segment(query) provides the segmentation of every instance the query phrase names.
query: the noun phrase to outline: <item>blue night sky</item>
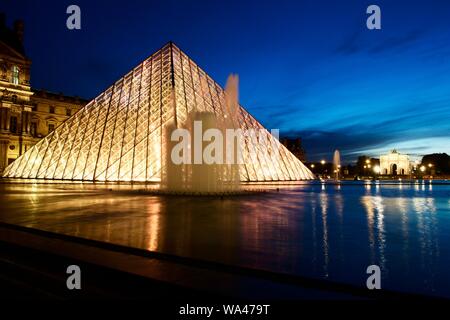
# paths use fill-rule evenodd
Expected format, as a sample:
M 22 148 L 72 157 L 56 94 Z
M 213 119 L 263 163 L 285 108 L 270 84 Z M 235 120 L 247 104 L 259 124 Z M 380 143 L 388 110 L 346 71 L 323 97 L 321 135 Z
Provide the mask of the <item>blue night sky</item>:
M 238 73 L 240 77 L 240 100 L 244 107 L 268 128 L 280 128 L 281 135 L 299 136 L 303 138 L 308 160 L 331 159 L 334 148 L 339 148 L 347 161 L 361 154 L 376 156 L 393 148 L 405 153 L 420 155 L 433 152 L 450 152 L 450 1 L 379 1 L 350 0 L 334 1 L 317 0 L 305 1 L 133 1 L 30 1 L 2 0 L 0 10 L 6 12 L 9 24 L 18 17 L 25 21 L 25 43 L 27 54 L 32 60 L 32 87 L 90 98 L 94 98 L 116 80 L 171 39 L 222 86 L 230 72 Z M 71 4 L 80 5 L 82 13 L 82 30 L 72 32 L 66 28 L 66 7 Z M 380 5 L 382 13 L 382 30 L 369 31 L 366 27 L 366 7 L 371 4 Z

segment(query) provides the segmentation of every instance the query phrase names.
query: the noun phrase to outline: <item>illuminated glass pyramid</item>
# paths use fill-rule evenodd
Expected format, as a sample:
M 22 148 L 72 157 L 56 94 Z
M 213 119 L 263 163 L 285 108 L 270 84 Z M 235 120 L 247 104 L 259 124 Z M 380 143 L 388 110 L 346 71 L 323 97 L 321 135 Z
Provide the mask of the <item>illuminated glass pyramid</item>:
M 162 151 L 161 146 L 165 128 L 175 117 L 178 123 L 185 122 L 190 111 L 194 109 L 202 111 L 214 112 L 217 117 L 223 117 L 226 102 L 224 90 L 215 82 L 186 55 L 170 42 L 116 82 L 109 88 L 67 120 L 12 163 L 5 169 L 4 177 L 25 178 L 100 181 L 161 181 Z M 242 148 L 244 164 L 240 164 L 239 173 L 241 181 L 276 181 L 314 179 L 314 174 L 268 132 L 264 130 L 270 143 L 256 146 L 259 148 L 272 148 L 273 144 L 278 145 L 279 161 L 273 161 L 265 155 L 274 150 L 257 150 L 258 162 L 246 161 L 249 141 L 244 139 Z M 240 106 L 237 117 L 239 127 L 244 128 L 263 129 L 262 125 Z M 171 92 L 175 93 L 176 108 L 171 107 Z

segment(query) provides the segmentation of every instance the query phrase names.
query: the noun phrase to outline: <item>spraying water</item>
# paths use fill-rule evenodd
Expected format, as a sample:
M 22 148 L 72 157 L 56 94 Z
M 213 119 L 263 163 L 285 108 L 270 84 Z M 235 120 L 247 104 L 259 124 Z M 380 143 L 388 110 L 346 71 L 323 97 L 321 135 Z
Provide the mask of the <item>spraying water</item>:
M 340 175 L 341 163 L 340 154 L 339 150 L 335 150 L 334 152 L 333 159 L 333 167 L 335 175 L 335 180 L 339 180 Z
M 171 135 L 174 129 L 180 128 L 187 129 L 190 133 L 192 139 L 189 146 L 191 159 L 195 159 L 194 150 L 198 144 L 198 138 L 203 151 L 210 142 L 206 142 L 202 139 L 204 132 L 210 129 L 216 129 L 220 131 L 225 138 L 227 129 L 231 129 L 238 128 L 236 117 L 239 111 L 238 96 L 238 77 L 235 75 L 229 75 L 225 89 L 225 102 L 226 106 L 224 114 L 219 115 L 214 112 L 209 111 L 205 106 L 197 106 L 188 113 L 187 119 L 183 126 L 175 121 L 166 125 L 162 139 L 163 168 L 162 171 L 162 185 L 165 191 L 174 192 L 201 194 L 213 194 L 234 193 L 240 191 L 240 184 L 239 165 L 237 161 L 237 148 L 241 147 L 232 141 L 223 141 L 223 150 L 229 147 L 227 144 L 233 143 L 234 152 L 233 153 L 236 157 L 232 164 L 222 163 L 213 163 L 211 164 L 203 163 L 175 164 L 171 158 L 171 153 L 174 147 L 178 142 L 171 141 Z M 176 101 L 174 92 L 171 96 L 171 102 L 174 114 L 176 115 Z M 196 123 L 201 123 L 201 128 L 200 137 L 194 135 L 198 134 L 194 128 Z M 208 90 L 206 82 L 204 80 L 201 84 L 205 91 Z

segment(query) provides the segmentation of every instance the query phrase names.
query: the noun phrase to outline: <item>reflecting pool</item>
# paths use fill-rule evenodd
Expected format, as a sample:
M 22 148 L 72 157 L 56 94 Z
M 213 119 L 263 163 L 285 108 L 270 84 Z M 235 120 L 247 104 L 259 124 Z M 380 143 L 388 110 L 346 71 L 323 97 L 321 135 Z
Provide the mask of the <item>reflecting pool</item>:
M 306 183 L 283 186 L 277 191 L 275 186 L 262 186 L 271 192 L 222 198 L 210 197 L 183 197 L 156 195 L 143 191 L 140 185 L 50 184 L 23 184 L 2 182 L 0 186 L 0 221 L 71 235 L 184 256 L 338 281 L 364 286 L 367 278 L 366 267 L 373 264 L 379 265 L 382 271 L 382 288 L 450 297 L 450 184 L 415 183 L 411 184 L 399 183 L 350 182 L 339 184 Z

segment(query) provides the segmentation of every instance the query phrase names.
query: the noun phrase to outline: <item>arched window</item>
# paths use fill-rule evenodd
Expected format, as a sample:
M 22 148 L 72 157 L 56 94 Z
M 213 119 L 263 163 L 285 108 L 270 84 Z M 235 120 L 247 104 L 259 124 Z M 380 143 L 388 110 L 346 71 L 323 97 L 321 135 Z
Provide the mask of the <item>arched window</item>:
M 12 77 L 11 81 L 14 85 L 18 85 L 19 83 L 19 67 L 17 65 L 13 65 L 12 68 Z

